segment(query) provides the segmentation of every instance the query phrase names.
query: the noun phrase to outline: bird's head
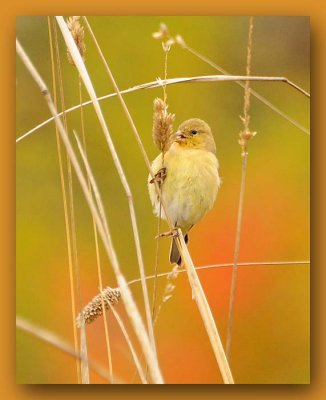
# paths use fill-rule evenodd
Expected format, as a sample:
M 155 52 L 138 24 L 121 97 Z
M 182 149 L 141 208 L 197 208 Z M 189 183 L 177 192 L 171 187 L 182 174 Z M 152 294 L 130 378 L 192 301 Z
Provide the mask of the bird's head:
M 191 149 L 201 149 L 209 151 L 215 153 L 216 149 L 215 142 L 211 130 L 209 126 L 206 122 L 202 120 L 197 118 L 193 118 L 185 121 L 180 125 L 177 131 L 174 136 L 174 141 L 180 146 Z

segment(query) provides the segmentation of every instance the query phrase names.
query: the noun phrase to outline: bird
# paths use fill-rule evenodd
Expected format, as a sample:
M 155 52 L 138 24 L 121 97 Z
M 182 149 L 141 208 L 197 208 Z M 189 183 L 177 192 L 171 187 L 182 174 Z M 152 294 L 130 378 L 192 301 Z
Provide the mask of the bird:
M 188 243 L 188 231 L 196 224 L 212 209 L 215 203 L 221 182 L 219 174 L 219 164 L 216 154 L 216 146 L 210 126 L 200 118 L 192 118 L 181 123 L 176 132 L 171 136 L 168 149 L 164 154 L 160 153 L 154 160 L 151 165 L 154 177 L 150 174 L 148 178 L 148 190 L 154 213 L 162 218 L 167 219 L 164 211 L 160 204 L 160 200 L 154 182 L 156 181 L 161 191 L 161 195 L 166 208 L 166 212 L 174 227 L 174 235 L 172 231 L 160 236 L 172 236 L 172 240 L 170 252 L 170 264 L 182 265 L 181 257 L 175 239 L 175 230 L 180 228 L 184 237 L 185 242 Z

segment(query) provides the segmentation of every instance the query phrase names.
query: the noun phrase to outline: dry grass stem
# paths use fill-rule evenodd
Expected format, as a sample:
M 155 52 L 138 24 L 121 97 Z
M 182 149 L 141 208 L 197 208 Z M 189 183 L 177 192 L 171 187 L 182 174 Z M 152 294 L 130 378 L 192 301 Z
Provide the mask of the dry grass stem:
M 208 335 L 217 361 L 221 372 L 224 383 L 229 384 L 234 384 L 232 373 L 229 366 L 219 334 L 211 311 L 204 292 L 194 266 L 191 258 L 187 249 L 187 246 L 184 241 L 178 238 L 183 238 L 181 230 L 178 228 L 179 234 L 177 240 L 180 254 L 184 262 L 184 266 L 186 270 L 192 290 L 194 298 L 196 302 L 202 317 Z
M 67 25 L 76 44 L 81 56 L 83 60 L 85 60 L 86 46 L 84 40 L 84 29 L 80 23 L 79 18 L 80 20 L 80 16 L 71 16 L 73 17 L 69 17 L 67 21 Z M 67 49 L 67 54 L 68 62 L 73 65 L 75 65 L 70 53 L 69 49 Z
M 282 267 L 287 265 L 291 266 L 308 265 L 310 264 L 310 260 L 306 260 L 304 261 L 281 261 L 259 262 L 249 262 L 237 263 L 238 267 L 264 267 L 268 266 L 275 267 Z M 233 267 L 235 263 L 226 263 L 214 264 L 205 266 L 201 266 L 195 267 L 196 271 L 225 268 Z M 146 276 L 146 280 L 154 279 L 156 275 L 158 278 L 171 276 L 171 274 L 175 274 L 174 269 L 170 272 L 165 272 Z M 141 282 L 141 280 L 138 278 L 126 282 L 130 285 Z M 186 269 L 182 268 L 178 268 L 177 275 L 170 278 L 176 278 L 179 273 L 185 273 Z
M 139 375 L 140 379 L 143 384 L 148 384 L 145 373 L 132 343 L 129 336 L 124 324 L 118 313 L 113 307 L 112 303 L 108 303 L 112 311 L 124 336 L 131 353 L 134 362 Z
M 86 153 L 86 139 L 84 122 L 84 118 L 83 107 L 81 107 L 80 110 L 80 116 L 82 135 L 84 149 Z M 106 340 L 106 344 L 108 353 L 109 361 L 110 381 L 112 384 L 113 380 L 113 375 L 111 357 L 110 346 L 107 335 L 106 337 L 105 335 Z M 81 329 L 81 344 L 82 346 L 84 342 L 84 347 L 87 348 L 86 345 L 86 331 L 84 324 L 85 325 L 83 322 Z M 83 101 L 82 94 L 82 86 L 80 77 L 78 74 L 78 83 L 79 101 L 81 105 Z M 103 317 L 104 325 L 106 325 L 106 316 Z M 93 216 L 92 218 L 93 226 L 95 226 L 95 222 Z M 90 190 L 90 183 L 88 178 L 88 187 Z M 100 291 L 102 291 L 103 287 L 101 285 L 100 287 Z M 95 243 L 97 244 L 96 240 Z M 95 229 L 96 231 L 96 226 Z
M 38 85 L 48 105 L 53 118 L 46 121 L 54 120 L 83 191 L 106 252 L 110 260 L 117 279 L 118 287 L 128 315 L 139 341 L 148 365 L 152 383 L 163 383 L 155 349 L 152 319 L 148 317 L 146 278 L 144 272 L 139 238 L 132 196 L 129 186 L 113 144 L 99 104 L 99 99 L 96 94 L 80 53 L 62 17 L 56 17 L 65 41 L 69 50 L 70 56 L 80 75 L 91 98 L 91 102 L 86 102 L 69 110 L 73 111 L 88 104 L 93 104 L 99 120 L 128 199 L 141 278 L 144 295 L 146 315 L 149 334 L 146 330 L 127 283 L 121 272 L 107 224 L 103 206 L 93 177 L 90 168 L 86 168 L 86 175 L 88 179 L 88 185 L 70 142 L 67 132 L 60 119 L 56 107 L 53 103 L 49 92 L 42 79 L 17 40 L 16 42 L 17 52 Z M 223 378 L 224 383 L 234 383 L 231 371 L 209 306 L 188 250 L 183 239 L 181 231 L 178 231 L 176 242 L 187 272 L 190 284 Z M 246 92 L 250 93 L 249 82 L 254 80 L 275 81 L 285 82 L 309 97 L 309 94 L 287 79 L 282 77 L 257 77 L 249 76 L 250 70 L 246 77 L 213 76 L 167 79 L 152 82 L 122 91 L 119 90 L 101 51 L 100 52 L 110 77 L 114 85 L 116 93 L 100 98 L 118 96 L 125 111 L 152 178 L 154 177 L 147 155 L 136 127 L 122 97 L 122 93 L 130 92 L 169 84 L 191 82 L 205 82 L 241 80 L 246 82 Z M 243 124 L 247 134 L 245 121 L 249 127 L 249 99 L 246 103 L 246 95 L 245 93 Z M 102 311 L 107 307 L 103 305 L 104 299 L 103 293 L 101 290 L 100 299 L 100 307 Z M 166 301 L 170 294 L 174 288 L 172 283 L 168 287 L 169 292 L 165 297 Z M 246 145 L 242 141 L 243 157 L 246 157 Z M 161 199 L 160 191 L 156 182 L 154 182 L 158 194 Z M 170 227 L 172 226 L 169 216 L 165 212 Z M 169 47 L 163 48 L 167 54 Z M 17 142 L 28 135 L 24 134 Z M 164 204 L 162 201 L 162 208 L 166 212 Z M 94 192 L 95 200 L 94 201 L 91 188 Z M 246 139 L 243 135 L 240 139 Z
M 309 135 L 310 131 L 294 119 L 281 110 L 264 97 L 250 87 L 250 93 L 256 98 L 276 113 L 303 132 Z M 225 75 L 231 75 L 230 73 L 215 63 L 210 59 L 188 45 L 180 34 L 175 37 L 175 42 L 179 44 L 183 48 L 215 69 Z M 245 86 L 246 85 L 239 81 L 234 82 L 244 89 Z
M 125 328 L 123 323 L 113 308 L 114 305 L 119 301 L 121 296 L 119 288 L 112 289 L 108 288 L 103 291 L 102 289 L 102 280 L 100 268 L 99 250 L 97 242 L 97 233 L 96 226 L 94 226 L 94 230 L 96 245 L 96 251 L 100 289 L 100 294 L 93 298 L 93 299 L 84 309 L 85 312 L 93 318 L 89 319 L 89 323 L 96 319 L 98 316 L 103 315 L 107 345 L 107 351 L 110 352 L 109 339 L 109 335 L 107 323 L 106 314 L 103 310 L 110 308 L 118 321 L 118 323 L 125 337 L 134 359 L 135 360 L 137 369 L 142 380 L 143 376 L 141 371 L 139 371 L 139 366 L 137 365 L 138 359 L 130 338 Z M 75 137 L 87 174 L 89 184 L 93 191 L 102 220 L 104 228 L 109 236 L 108 227 L 106 221 L 106 217 L 97 185 L 90 168 L 86 154 L 77 135 L 74 130 Z M 113 375 L 112 368 L 112 361 L 111 354 L 108 352 L 109 362 L 109 368 L 111 379 Z M 81 314 L 76 322 L 79 327 L 82 320 Z M 113 383 L 112 378 L 110 383 Z M 94 218 L 93 220 L 95 224 Z
M 256 133 L 250 131 L 249 126 L 250 120 L 250 116 L 249 112 L 250 108 L 250 85 L 249 81 L 246 81 L 244 91 L 244 107 L 243 116 L 241 118 L 243 125 L 243 129 L 238 136 L 240 136 L 239 143 L 241 147 L 242 153 L 241 152 L 242 160 L 241 180 L 238 212 L 237 223 L 234 254 L 234 264 L 233 268 L 230 293 L 229 308 L 227 328 L 226 351 L 228 361 L 230 358 L 230 354 L 234 314 L 235 300 L 239 253 L 240 249 L 241 231 L 243 215 L 243 211 L 244 197 L 246 181 L 247 161 L 248 156 L 247 149 L 248 142 Z M 253 17 L 250 17 L 249 22 L 248 44 L 247 49 L 246 72 L 249 77 L 251 70 L 252 46 L 253 22 Z
M 95 220 L 92 215 L 92 221 L 94 237 L 95 244 L 96 260 L 97 269 L 99 285 L 100 292 L 103 292 L 102 271 L 100 257 L 98 238 Z M 103 320 L 106 346 L 108 362 L 111 380 L 111 383 L 113 383 L 113 368 L 111 350 L 109 333 L 108 324 L 106 313 L 103 313 Z M 80 110 L 81 127 L 83 144 L 83 149 L 85 154 L 83 158 L 85 165 L 85 160 L 87 160 L 86 140 L 84 118 L 83 107 L 81 107 Z M 80 75 L 78 75 L 78 81 L 80 104 L 84 103 L 83 102 L 82 95 L 82 81 Z M 104 226 L 105 226 L 106 220 L 104 211 L 105 210 L 101 211 L 101 202 L 97 201 L 98 206 L 101 213 Z M 90 178 L 89 179 L 90 174 L 88 173 L 87 179 L 89 191 L 91 187 Z M 76 133 L 75 136 L 80 150 L 81 151 L 82 147 L 78 140 Z M 102 305 L 102 309 L 105 308 L 103 295 L 101 299 Z M 87 166 L 89 164 L 86 162 Z
M 248 155 L 246 151 L 242 157 L 242 163 L 241 180 L 239 201 L 237 221 L 236 234 L 234 254 L 234 259 L 232 275 L 230 293 L 229 308 L 227 328 L 226 352 L 228 360 L 230 359 L 230 353 L 232 333 L 234 314 L 235 301 L 236 287 L 238 268 L 238 264 L 240 245 L 243 209 L 245 186 L 246 181 L 247 159 Z
M 87 172 L 87 180 L 89 192 L 93 188 L 95 195 L 96 200 L 102 220 L 103 225 L 106 232 L 108 232 L 108 227 L 107 227 L 105 211 L 102 207 L 102 203 L 95 183 L 91 184 L 91 180 L 93 177 L 88 162 L 86 152 L 86 146 L 85 137 L 83 134 L 83 148 L 80 142 L 76 133 L 74 132 L 75 137 Z M 103 290 L 102 273 L 100 256 L 98 238 L 96 223 L 94 218 L 92 215 L 92 219 L 94 238 L 95 244 L 96 258 L 97 270 L 98 276 L 102 310 L 106 309 L 105 308 L 105 302 L 103 294 Z M 103 320 L 105 336 L 107 355 L 109 367 L 110 377 L 110 382 L 113 383 L 113 370 L 111 350 L 107 317 L 106 318 L 106 313 L 103 313 Z
M 163 92 L 163 100 L 157 97 L 154 101 L 153 124 L 152 135 L 154 143 L 162 154 L 162 163 L 164 163 L 164 153 L 168 150 L 170 143 L 170 139 L 173 134 L 173 126 L 175 115 L 168 112 L 167 97 L 167 88 L 165 84 L 162 86 Z M 168 69 L 168 55 L 172 45 L 174 44 L 174 39 L 170 36 L 168 28 L 165 24 L 161 23 L 159 31 L 152 34 L 153 37 L 162 41 L 162 46 L 164 53 L 164 80 L 167 81 Z M 155 277 L 153 283 L 152 306 L 152 320 L 154 325 L 157 320 L 162 303 L 161 304 L 156 317 L 155 316 L 156 309 L 157 283 L 156 277 L 158 272 L 159 252 L 159 248 L 160 242 L 158 238 L 156 242 L 155 264 L 154 271 Z M 157 234 L 159 238 L 160 233 L 162 210 L 162 204 L 160 202 L 157 226 Z M 161 198 L 163 188 L 161 184 L 158 185 L 160 186 Z
M 60 138 L 57 126 L 55 125 L 56 138 L 57 150 L 59 166 L 60 180 L 62 195 L 64 215 L 67 247 L 70 292 L 73 325 L 72 323 L 75 351 L 78 351 L 78 344 L 77 331 L 74 322 L 76 317 L 75 294 L 75 288 L 73 274 L 73 264 L 71 236 L 69 214 L 68 208 L 67 193 L 65 183 L 61 150 Z M 56 27 L 53 24 L 54 35 L 54 41 L 52 35 L 50 16 L 48 18 L 48 27 L 50 47 L 52 81 L 54 101 L 55 107 L 57 107 L 56 77 L 55 72 L 53 43 L 55 40 L 56 57 L 58 62 L 58 47 Z M 78 382 L 79 384 L 81 380 L 81 369 L 80 360 L 76 358 L 76 363 Z M 58 67 L 58 75 L 60 70 Z
M 82 299 L 80 279 L 80 269 L 78 257 L 75 216 L 74 198 L 73 185 L 73 181 L 71 165 L 69 158 L 67 154 L 68 179 L 69 199 L 70 217 L 72 250 L 74 263 L 78 302 L 80 311 L 82 308 Z M 84 356 L 81 365 L 81 375 L 83 384 L 89 383 L 88 363 L 84 360 L 88 360 L 87 353 L 87 346 L 86 333 L 84 325 L 82 324 L 80 334 L 80 344 L 81 352 Z M 64 120 L 66 127 L 66 131 L 68 131 L 66 123 L 66 117 Z M 60 85 L 63 83 L 61 81 Z
M 74 347 L 54 333 L 46 329 L 42 328 L 19 316 L 16 316 L 16 327 L 21 330 L 49 344 L 55 348 L 60 350 L 66 354 L 78 359 L 78 360 L 82 360 L 83 356 L 80 352 L 74 350 Z M 93 361 L 89 361 L 89 365 L 92 370 L 99 376 L 109 382 L 109 375 L 108 371 Z M 115 383 L 123 383 L 121 379 L 115 376 Z
M 160 23 L 159 30 L 158 32 L 154 32 L 152 35 L 153 38 L 161 40 L 162 44 L 162 48 L 164 53 L 164 79 L 166 82 L 167 78 L 168 55 L 168 54 L 172 46 L 175 42 L 175 40 L 170 34 L 167 25 L 163 23 Z M 163 90 L 164 104 L 166 104 L 167 98 L 166 88 L 166 84 L 162 85 Z
M 176 239 L 177 246 L 183 261 L 186 265 L 191 264 L 189 268 L 193 267 L 194 274 L 188 274 L 188 277 L 191 283 L 196 300 L 208 334 L 215 355 L 224 381 L 226 383 L 233 383 L 232 375 L 225 356 L 223 347 L 213 318 L 211 312 L 192 262 L 190 255 L 185 243 L 181 231 L 178 231 L 178 236 Z M 154 176 L 149 159 L 145 150 L 137 129 L 126 105 L 118 88 L 110 70 L 101 52 L 99 53 L 103 58 L 103 60 L 107 67 L 107 71 L 115 88 L 116 91 L 136 138 L 151 176 L 153 180 Z M 154 183 L 156 191 L 159 197 L 169 225 L 170 229 L 172 229 L 173 225 L 166 210 L 167 210 L 161 195 L 157 182 L 154 179 Z M 89 28 L 90 28 L 86 18 L 85 20 Z M 205 300 L 202 299 L 204 295 Z
M 311 261 L 307 260 L 308 261 L 287 261 L 255 262 L 251 262 L 237 263 L 238 267 L 247 267 L 268 266 L 282 266 L 289 265 L 293 266 L 304 265 L 309 265 Z M 217 264 L 202 266 L 195 267 L 196 271 L 207 270 L 211 269 L 233 267 L 235 263 L 220 263 L 222 264 Z M 172 272 L 167 272 L 163 273 L 158 273 L 157 275 L 153 275 L 146 276 L 147 280 L 153 279 L 157 276 L 158 278 L 163 277 L 168 277 Z M 134 280 L 128 281 L 128 285 L 131 285 L 140 282 L 140 279 L 132 279 Z M 187 272 L 186 269 L 178 268 L 177 274 Z
M 73 181 L 71 163 L 67 153 L 67 163 L 69 203 L 70 230 L 72 255 L 77 293 L 77 297 L 79 305 L 79 312 L 82 308 L 82 300 L 80 278 L 80 270 L 78 258 L 75 216 L 74 201 Z M 65 112 L 65 100 L 62 74 L 61 61 L 57 31 L 57 27 L 54 21 L 53 26 L 55 37 L 55 43 L 57 67 L 61 105 L 63 112 L 63 121 L 66 132 L 68 132 L 68 127 L 67 118 Z M 84 356 L 81 362 L 81 383 L 85 384 L 89 383 L 89 374 L 87 362 L 83 361 L 87 359 L 87 345 L 85 327 L 82 325 L 80 333 L 80 348 Z M 75 321 L 74 317 L 73 321 Z
M 87 179 L 89 186 L 89 192 L 91 187 L 93 191 L 94 195 L 103 227 L 106 235 L 109 236 L 109 228 L 107 223 L 107 219 L 105 211 L 99 190 L 96 181 L 94 177 L 84 149 L 78 137 L 77 132 L 73 131 L 74 135 L 77 145 L 79 151 L 87 174 Z
M 250 139 L 256 135 L 256 132 L 252 132 L 249 128 L 250 120 L 250 116 L 249 112 L 250 106 L 250 95 L 251 97 L 250 88 L 250 82 L 246 80 L 244 91 L 244 108 L 243 115 L 244 116 L 240 117 L 243 123 L 243 127 L 244 129 L 240 132 L 239 137 L 239 143 L 242 149 L 242 155 L 244 156 L 247 151 L 247 146 Z M 249 24 L 248 45 L 247 49 L 246 76 L 250 76 L 251 70 L 252 48 L 253 19 L 253 17 L 250 17 Z
M 236 265 L 239 267 L 258 267 L 262 266 L 281 267 L 288 265 L 290 266 L 309 265 L 311 260 L 306 260 L 304 261 L 274 261 L 252 262 L 240 262 Z M 167 277 L 167 279 L 176 279 L 179 274 L 187 272 L 186 269 L 178 267 L 169 272 L 160 273 L 146 276 L 146 280 L 156 279 L 155 277 L 159 278 L 163 277 Z M 201 266 L 195 267 L 196 271 L 225 268 L 233 267 L 235 263 L 228 263 L 214 264 L 205 266 Z M 130 285 L 141 282 L 141 279 L 137 278 L 126 282 Z M 166 301 L 169 299 L 165 299 Z
M 87 186 L 87 182 L 84 176 L 67 134 L 61 120 L 57 115 L 57 111 L 54 105 L 49 92 L 43 80 L 20 44 L 16 39 L 16 51 L 27 69 L 39 87 L 42 94 L 43 94 L 52 115 L 55 116 L 55 121 L 58 127 L 60 135 L 68 153 L 90 210 L 96 222 L 98 230 L 104 245 L 104 247 L 113 267 L 126 309 L 143 349 L 147 361 L 149 366 L 153 382 L 158 383 L 164 383 L 154 354 L 149 343 L 148 337 L 140 316 L 125 279 L 121 273 L 117 257 L 113 245 L 112 240 L 110 235 L 106 235 L 99 213 Z M 73 39 L 71 45 L 75 46 Z M 80 56 L 77 49 L 78 57 Z M 69 30 L 67 35 L 70 35 Z M 64 21 L 61 22 L 65 25 Z
M 97 102 L 99 114 L 98 115 L 99 119 L 103 121 L 102 127 L 118 172 L 128 200 L 130 215 L 136 250 L 137 258 L 140 274 L 142 281 L 142 286 L 147 324 L 149 335 L 154 353 L 156 356 L 156 349 L 154 333 L 151 315 L 150 305 L 147 285 L 146 285 L 144 265 L 143 260 L 138 229 L 132 193 L 126 178 L 122 167 L 110 136 L 108 129 L 106 125 L 98 103 Z M 93 40 L 110 79 L 126 114 L 134 129 L 136 129 L 129 112 L 124 101 L 111 71 L 88 21 L 86 17 L 84 17 L 85 22 L 89 32 Z M 94 90 L 93 96 L 94 100 L 97 98 Z
M 79 329 L 81 326 L 83 321 L 87 324 L 89 324 L 95 320 L 103 314 L 103 305 L 102 298 L 104 301 L 105 309 L 108 310 L 119 302 L 121 297 L 121 291 L 117 288 L 114 289 L 109 287 L 107 287 L 92 299 L 83 309 L 81 313 L 77 316 L 76 320 L 76 324 Z
M 95 242 L 96 258 L 97 269 L 99 282 L 99 287 L 101 295 L 101 302 L 102 310 L 105 309 L 105 302 L 103 294 L 103 290 L 102 273 L 100 257 L 98 238 L 96 223 L 93 217 L 92 217 L 94 237 Z M 108 324 L 106 313 L 103 313 L 103 320 L 105 336 L 106 345 L 108 361 L 110 374 L 110 380 L 113 384 L 113 369 L 112 358 L 109 333 Z
M 187 272 L 190 285 L 192 289 L 192 293 L 193 299 L 195 299 L 201 315 L 215 355 L 224 383 L 234 383 L 231 371 L 228 364 L 215 322 L 208 303 L 198 277 L 194 268 L 193 263 L 183 237 L 181 230 L 179 228 L 176 243 Z M 168 280 L 163 296 L 162 302 L 159 308 L 155 321 L 157 320 L 162 304 L 171 298 L 175 286 Z M 162 198 L 162 192 L 160 186 L 152 176 L 152 182 L 155 184 L 156 190 L 160 200 L 160 206 L 164 209 L 167 221 L 171 229 L 174 228 L 168 215 L 166 212 L 166 207 Z M 164 82 L 161 82 L 163 88 L 164 98 L 163 106 L 166 105 L 167 62 L 167 56 L 170 46 L 165 46 L 163 41 L 163 49 L 165 52 L 165 77 Z M 155 35 L 162 39 L 169 38 L 170 36 L 167 27 L 161 24 L 161 35 Z M 178 275 L 175 267 L 172 272 L 174 275 Z M 156 143 L 156 138 L 153 134 L 155 145 Z M 173 39 L 171 44 L 175 43 Z M 158 274 L 155 271 L 155 276 Z
M 104 308 L 107 309 L 111 308 L 115 316 L 117 316 L 112 307 L 118 302 L 121 296 L 119 288 L 114 289 L 108 288 L 104 291 L 101 291 L 99 295 L 95 296 L 94 298 L 84 309 L 87 315 L 90 314 L 91 318 L 89 319 L 89 323 L 96 319 L 99 316 L 103 314 L 106 320 L 106 314 L 102 312 Z M 91 170 L 85 153 L 80 142 L 76 133 L 74 132 L 77 143 L 89 180 L 90 185 L 93 190 L 94 194 L 100 213 L 106 231 L 108 232 L 108 227 L 106 223 L 106 218 L 97 186 L 96 182 L 94 178 Z M 122 322 L 119 318 L 118 323 L 122 331 L 131 350 L 134 359 L 136 353 L 135 352 L 133 346 L 126 330 L 127 329 L 121 327 Z M 142 372 L 139 372 L 139 368 L 136 363 L 136 366 L 142 380 Z M 81 316 L 79 316 L 77 323 L 80 326 Z M 98 245 L 97 248 L 97 258 L 99 257 L 98 250 Z M 100 275 L 100 283 L 102 286 L 101 275 Z M 97 239 L 97 233 L 95 237 Z M 107 289 L 109 289 L 107 293 L 106 292 Z M 105 324 L 105 330 L 107 327 Z
M 310 98 L 310 94 L 285 77 L 273 77 L 249 76 L 251 77 L 234 75 L 209 75 L 207 76 L 200 76 L 185 78 L 171 78 L 164 81 L 158 80 L 134 86 L 120 91 L 120 95 L 142 90 L 153 89 L 165 85 L 189 83 L 212 82 L 221 82 L 244 81 L 248 80 L 253 81 L 276 82 L 283 82 L 298 90 L 302 94 Z M 21 135 L 16 139 L 16 143 L 21 141 L 33 133 L 54 120 L 54 117 L 50 117 L 30 130 Z M 97 98 L 95 99 L 99 102 L 117 96 L 117 93 L 111 93 Z M 80 109 L 81 105 L 78 104 L 64 111 L 67 113 Z M 83 103 L 82 106 L 86 106 L 93 104 L 92 100 Z M 62 117 L 62 112 L 57 115 Z M 309 134 L 309 131 L 304 131 L 308 134 Z
M 152 278 L 155 282 L 158 277 L 162 276 L 166 276 L 167 278 L 167 283 L 166 285 L 163 293 L 161 302 L 157 309 L 154 320 L 154 324 L 156 324 L 163 305 L 165 303 L 172 297 L 175 286 L 175 285 L 171 282 L 177 278 L 180 271 L 180 267 L 176 264 L 173 268 L 171 272 L 160 274 L 158 274 L 156 270 L 154 276 L 153 274 Z M 148 279 L 148 277 L 145 278 Z M 134 283 L 134 281 L 131 282 Z
M 81 171 L 77 160 L 70 143 L 63 128 L 61 132 L 65 140 L 65 144 L 70 152 L 75 164 L 74 166 L 80 180 L 85 195 L 88 203 L 95 218 L 99 232 L 104 243 L 108 256 L 110 257 L 112 266 L 116 275 L 117 281 L 121 291 L 122 298 L 136 334 L 145 354 L 146 360 L 149 364 L 153 382 L 158 383 L 164 383 L 161 375 L 156 356 L 148 340 L 148 336 L 143 324 L 137 307 L 133 299 L 132 295 L 120 270 L 120 267 L 112 243 L 111 237 L 106 237 L 101 220 L 95 205 L 87 188 L 86 182 Z M 98 102 L 96 98 L 96 94 L 84 64 L 73 39 L 62 17 L 55 17 L 63 35 L 64 39 L 86 88 L 93 101 L 94 107 L 110 148 L 112 156 L 118 168 L 120 164 L 116 153 Z M 120 177 L 124 185 L 127 184 L 123 173 Z M 58 119 L 56 119 L 57 123 L 62 122 Z M 118 170 L 119 174 L 124 171 Z M 49 108 L 53 111 L 53 107 Z
M 157 232 L 156 246 L 155 253 L 155 258 L 154 277 L 152 293 L 152 304 L 151 315 L 154 326 L 155 324 L 155 317 L 156 307 L 157 287 L 157 276 L 158 272 L 159 254 L 159 246 L 160 242 L 159 238 L 161 226 L 161 216 L 162 208 L 160 204 L 160 206 L 158 219 Z M 147 277 L 144 278 L 147 279 Z
M 168 107 L 162 99 L 156 98 L 154 101 L 153 129 L 152 131 L 153 139 L 155 145 L 161 152 L 165 153 L 169 147 L 170 143 L 170 139 L 173 134 L 173 125 L 175 118 L 175 114 L 168 113 L 167 109 Z

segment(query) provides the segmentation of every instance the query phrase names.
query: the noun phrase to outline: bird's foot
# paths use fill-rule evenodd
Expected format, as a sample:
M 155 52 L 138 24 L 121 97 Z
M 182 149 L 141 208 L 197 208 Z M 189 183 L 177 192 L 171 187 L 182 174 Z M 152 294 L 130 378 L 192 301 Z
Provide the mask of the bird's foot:
M 172 237 L 174 238 L 178 236 L 178 228 L 173 228 L 172 230 L 165 232 L 163 232 L 156 236 L 155 239 L 162 237 Z
M 155 181 L 158 185 L 160 189 L 166 177 L 166 168 L 164 167 L 160 169 L 149 182 L 150 183 L 154 183 Z

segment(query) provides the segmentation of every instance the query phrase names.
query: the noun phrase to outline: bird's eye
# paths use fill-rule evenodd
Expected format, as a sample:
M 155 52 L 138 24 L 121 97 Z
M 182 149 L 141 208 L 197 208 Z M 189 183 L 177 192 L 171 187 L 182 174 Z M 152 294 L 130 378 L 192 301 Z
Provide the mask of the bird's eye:
M 191 134 L 194 135 L 195 135 L 199 132 L 196 130 L 191 130 Z

